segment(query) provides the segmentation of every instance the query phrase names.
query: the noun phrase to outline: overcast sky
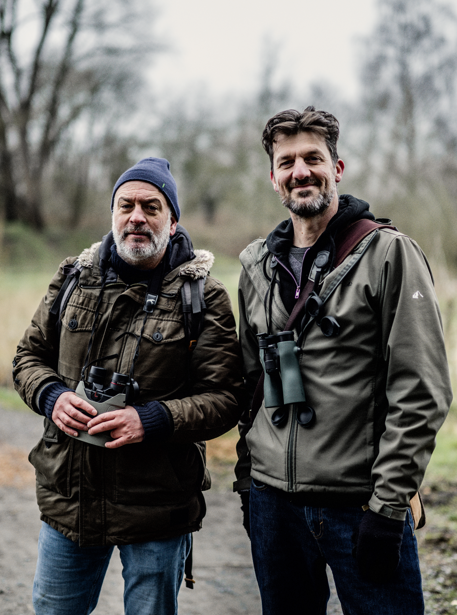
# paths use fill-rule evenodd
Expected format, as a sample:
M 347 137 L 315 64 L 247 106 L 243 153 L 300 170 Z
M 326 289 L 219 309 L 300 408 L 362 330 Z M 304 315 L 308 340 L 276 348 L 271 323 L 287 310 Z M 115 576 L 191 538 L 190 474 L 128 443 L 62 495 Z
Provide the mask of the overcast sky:
M 190 85 L 205 84 L 210 92 L 218 94 L 245 92 L 255 89 L 258 83 L 264 37 L 280 44 L 279 72 L 290 80 L 299 92 L 310 82 L 323 79 L 335 85 L 346 99 L 357 97 L 357 48 L 354 39 L 371 34 L 376 17 L 378 0 L 155 0 L 160 12 L 156 25 L 158 34 L 172 46 L 172 51 L 157 58 L 153 74 L 155 92 L 181 92 Z M 457 0 L 446 0 L 450 4 L 457 10 Z
M 300 88 L 310 82 L 323 78 L 343 90 L 346 98 L 356 96 L 356 49 L 354 37 L 367 35 L 371 31 L 376 15 L 376 0 L 156 0 L 161 13 L 156 24 L 158 34 L 172 46 L 172 51 L 157 59 L 153 73 L 156 91 L 181 91 L 189 85 L 203 83 L 215 94 L 233 93 L 256 88 L 258 81 L 263 43 L 266 37 L 280 45 L 279 62 L 280 73 L 294 82 L 295 87 Z

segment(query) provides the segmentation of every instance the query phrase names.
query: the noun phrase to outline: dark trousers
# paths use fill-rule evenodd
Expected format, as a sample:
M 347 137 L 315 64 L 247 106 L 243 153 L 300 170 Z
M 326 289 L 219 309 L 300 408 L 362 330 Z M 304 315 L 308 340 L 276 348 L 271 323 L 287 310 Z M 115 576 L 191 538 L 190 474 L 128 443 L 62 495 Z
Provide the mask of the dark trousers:
M 417 548 L 411 515 L 408 510 L 401 550 L 401 561 L 392 579 L 386 583 L 371 583 L 361 578 L 356 561 L 352 554 L 353 546 L 352 537 L 361 520 L 364 513 L 361 507 L 333 508 L 321 508 L 302 506 L 290 502 L 284 493 L 266 486 L 252 486 L 250 500 L 250 519 L 253 562 L 262 600 L 262 614 L 268 615 L 325 615 L 330 592 L 326 572 L 326 564 L 332 569 L 338 595 L 345 615 L 424 615 L 424 606 Z

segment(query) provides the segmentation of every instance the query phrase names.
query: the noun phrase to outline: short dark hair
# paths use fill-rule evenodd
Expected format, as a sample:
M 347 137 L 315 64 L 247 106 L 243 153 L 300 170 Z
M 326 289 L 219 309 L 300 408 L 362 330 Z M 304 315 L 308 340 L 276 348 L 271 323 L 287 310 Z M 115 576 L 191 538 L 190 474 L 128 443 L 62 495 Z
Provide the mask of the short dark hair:
M 302 132 L 313 132 L 323 137 L 329 150 L 334 165 L 338 162 L 337 144 L 339 133 L 339 121 L 331 114 L 321 110 L 316 111 L 314 106 L 309 106 L 302 112 L 292 109 L 280 112 L 268 120 L 262 135 L 262 145 L 270 157 L 271 167 L 273 171 L 273 147 L 278 135 L 292 136 Z

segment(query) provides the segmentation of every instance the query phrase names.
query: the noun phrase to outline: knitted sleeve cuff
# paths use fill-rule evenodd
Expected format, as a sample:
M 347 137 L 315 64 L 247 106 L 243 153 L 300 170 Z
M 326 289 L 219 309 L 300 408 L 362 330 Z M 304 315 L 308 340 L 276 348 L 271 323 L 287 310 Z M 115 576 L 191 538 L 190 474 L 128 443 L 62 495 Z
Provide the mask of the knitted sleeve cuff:
M 151 401 L 142 406 L 133 406 L 138 413 L 144 429 L 145 431 L 145 440 L 163 441 L 171 435 L 173 430 L 170 417 L 167 410 L 157 401 Z
M 69 391 L 72 392 L 72 389 L 66 387 L 63 383 L 59 382 L 53 382 L 44 388 L 40 395 L 38 405 L 41 414 L 45 416 L 50 420 L 52 420 L 52 415 L 55 404 L 58 398 L 61 394 Z

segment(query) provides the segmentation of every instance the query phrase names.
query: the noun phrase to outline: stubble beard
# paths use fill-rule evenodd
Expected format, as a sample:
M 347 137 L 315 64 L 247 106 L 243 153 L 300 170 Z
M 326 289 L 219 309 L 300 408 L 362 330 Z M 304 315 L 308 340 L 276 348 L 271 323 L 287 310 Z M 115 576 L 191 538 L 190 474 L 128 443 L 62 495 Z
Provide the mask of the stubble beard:
M 336 184 L 334 180 L 327 190 L 319 193 L 312 201 L 302 202 L 294 200 L 289 194 L 281 198 L 282 204 L 294 214 L 302 218 L 312 218 L 323 214 L 329 207 L 334 197 L 336 190 Z M 298 192 L 301 198 L 305 198 L 309 196 L 309 190 L 307 190 L 305 185 L 303 191 Z
M 120 232 L 117 230 L 113 220 L 112 229 L 113 235 L 118 255 L 126 262 L 134 266 L 140 265 L 152 259 L 161 255 L 165 250 L 170 239 L 171 219 L 171 212 L 163 229 L 159 233 L 155 234 L 148 228 L 143 225 L 134 225 L 127 227 Z M 136 242 L 132 245 L 126 243 L 126 239 L 128 233 L 141 231 L 149 240 L 149 242 L 140 241 Z

